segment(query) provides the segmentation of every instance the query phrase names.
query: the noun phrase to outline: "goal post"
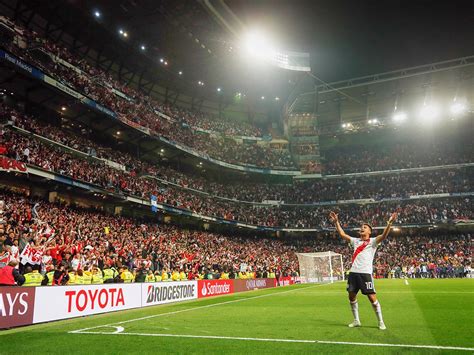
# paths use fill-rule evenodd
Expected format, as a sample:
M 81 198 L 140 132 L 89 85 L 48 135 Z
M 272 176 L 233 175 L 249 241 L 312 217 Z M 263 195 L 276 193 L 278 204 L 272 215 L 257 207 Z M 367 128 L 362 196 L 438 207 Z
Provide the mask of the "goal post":
M 325 252 L 305 253 L 296 253 L 299 263 L 301 282 L 316 283 L 333 282 L 339 280 L 344 280 L 344 269 L 342 255 L 338 253 L 329 251 Z

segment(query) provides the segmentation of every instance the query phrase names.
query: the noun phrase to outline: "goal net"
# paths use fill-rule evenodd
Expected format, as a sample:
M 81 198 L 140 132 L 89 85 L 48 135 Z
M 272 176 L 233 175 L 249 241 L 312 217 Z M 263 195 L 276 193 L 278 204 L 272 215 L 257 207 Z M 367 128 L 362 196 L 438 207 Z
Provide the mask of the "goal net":
M 332 282 L 339 280 L 344 280 L 344 272 L 342 255 L 331 251 L 326 252 L 306 253 L 296 253 L 298 258 L 299 263 L 301 282 L 315 283 Z

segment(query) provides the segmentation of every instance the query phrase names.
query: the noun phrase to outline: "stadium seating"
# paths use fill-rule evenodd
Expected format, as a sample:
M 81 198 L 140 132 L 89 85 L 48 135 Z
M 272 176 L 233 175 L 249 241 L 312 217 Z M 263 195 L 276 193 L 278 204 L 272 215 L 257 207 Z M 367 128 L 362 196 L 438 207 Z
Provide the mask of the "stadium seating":
M 244 223 L 252 226 L 316 230 L 320 233 L 314 238 L 275 239 L 258 236 L 243 236 L 236 231 L 220 234 L 186 229 L 176 226 L 110 215 L 100 211 L 83 209 L 20 195 L 7 189 L 2 191 L 0 198 L 6 201 L 4 229 L 8 235 L 0 241 L 0 263 L 21 259 L 20 253 L 28 246 L 42 253 L 40 263 L 26 263 L 45 272 L 62 265 L 73 273 L 92 272 L 94 267 L 102 269 L 127 267 L 136 276 L 145 270 L 170 278 L 182 271 L 186 278 L 203 278 L 238 277 L 243 263 L 248 270 L 239 277 L 258 277 L 278 270 L 282 275 L 297 275 L 299 266 L 294 252 L 334 251 L 344 255 L 346 269 L 350 264 L 348 246 L 333 235 L 327 216 L 333 210 L 339 212 L 343 227 L 354 228 L 364 221 L 377 227 L 384 226 L 390 213 L 397 209 L 400 215 L 397 224 L 408 227 L 401 237 L 389 239 L 378 252 L 375 267 L 376 275 L 382 277 L 464 277 L 465 268 L 471 263 L 469 234 L 411 228 L 416 225 L 435 228 L 435 224 L 454 224 L 474 220 L 472 186 L 474 168 L 465 163 L 472 163 L 472 142 L 461 143 L 453 150 L 446 144 L 433 144 L 426 152 L 419 152 L 411 146 L 396 144 L 377 149 L 338 147 L 325 152 L 322 168 L 324 178 L 284 184 L 255 183 L 249 179 L 223 183 L 140 159 L 124 150 L 97 142 L 86 132 L 70 132 L 65 128 L 2 103 L 0 107 L 0 119 L 3 125 L 0 147 L 3 155 L 47 172 L 51 172 L 124 196 L 138 197 L 147 201 L 155 194 L 158 203 L 203 216 Z M 115 112 L 123 122 L 191 148 L 210 157 L 231 163 L 295 171 L 295 165 L 288 151 L 272 149 L 264 144 L 241 145 L 236 137 L 262 138 L 266 133 L 250 124 L 219 120 L 206 113 L 190 111 L 168 104 L 163 104 L 123 83 L 77 57 L 69 50 L 29 30 L 17 26 L 17 32 L 22 41 L 2 42 L 3 47 L 49 74 L 57 80 Z M 429 168 L 418 171 L 342 176 L 328 176 L 421 167 Z M 438 166 L 459 164 L 448 168 Z M 297 153 L 316 153 L 303 150 Z
M 41 262 L 43 270 L 52 270 L 62 264 L 69 271 L 83 270 L 89 273 L 94 266 L 102 270 L 113 267 L 119 270 L 125 266 L 129 270 L 136 270 L 135 275 L 145 269 L 157 274 L 169 273 L 170 281 L 173 272 L 185 272 L 187 277 L 205 278 L 238 277 L 242 262 L 246 265 L 248 273 L 239 277 L 253 278 L 279 270 L 281 275 L 297 275 L 298 265 L 295 252 L 322 251 L 331 250 L 345 255 L 346 269 L 350 263 L 347 245 L 336 235 L 320 235 L 315 238 L 293 238 L 286 240 L 246 237 L 188 230 L 107 215 L 102 212 L 63 206 L 57 203 L 50 203 L 3 191 L 0 196 L 7 206 L 4 216 L 6 222 L 4 226 L 8 236 L 3 240 L 1 260 L 21 259 L 20 251 L 28 244 L 35 250 L 45 250 Z M 464 277 L 464 267 L 471 264 L 470 249 L 471 235 L 452 235 L 440 233 L 426 235 L 418 230 L 405 236 L 389 239 L 378 252 L 375 267 L 380 277 Z M 34 269 L 40 266 L 32 264 Z M 26 270 L 23 264 L 21 270 Z
M 17 46 L 18 41 L 2 43 L 8 49 L 25 60 L 39 67 L 60 82 L 80 92 L 117 113 L 118 117 L 125 122 L 133 125 L 142 127 L 154 135 L 158 135 L 172 141 L 183 144 L 213 158 L 235 164 L 239 164 L 284 169 L 295 169 L 294 163 L 288 151 L 273 149 L 264 145 L 254 144 L 249 145 L 237 143 L 234 138 L 225 139 L 228 134 L 253 137 L 261 136 L 260 130 L 249 125 L 213 120 L 208 117 L 202 119 L 204 113 L 195 113 L 161 104 L 131 88 L 119 83 L 103 72 L 82 61 L 74 59 L 74 55 L 64 48 L 38 36 L 37 34 L 26 29 L 21 29 L 23 36 L 22 47 Z M 223 136 L 202 134 L 203 130 L 210 128 Z M 194 127 L 195 122 L 203 122 L 202 127 Z M 36 51 L 41 51 L 43 55 L 35 55 Z
M 104 147 L 78 135 L 73 136 L 57 128 L 25 116 L 4 106 L 0 116 L 16 125 L 69 147 L 85 153 L 93 151 L 98 157 L 109 159 L 126 167 L 128 171 L 109 166 L 99 159 L 93 159 L 88 154 L 84 159 L 72 153 L 62 146 L 48 144 L 41 140 L 10 130 L 5 131 L 2 143 L 7 156 L 26 163 L 108 189 L 148 199 L 152 194 L 158 196 L 158 202 L 205 215 L 257 225 L 296 228 L 312 228 L 326 224 L 323 216 L 333 207 L 316 206 L 320 202 L 369 199 L 373 202 L 386 199 L 399 200 L 417 196 L 419 200 L 401 201 L 401 208 L 411 211 L 410 217 L 404 217 L 404 223 L 430 223 L 474 218 L 469 210 L 470 199 L 425 199 L 434 193 L 444 198 L 448 194 L 470 193 L 473 168 L 457 170 L 452 169 L 399 175 L 357 177 L 351 178 L 324 180 L 283 185 L 256 184 L 248 183 L 220 184 L 180 173 L 172 169 L 159 167 Z M 376 205 L 383 213 L 368 216 L 373 223 L 380 224 L 394 204 L 385 202 Z M 279 206 L 254 205 L 266 200 L 280 201 Z M 361 219 L 358 214 L 348 225 L 357 225 Z M 159 177 L 165 181 L 142 177 L 144 173 Z M 341 210 L 355 210 L 354 206 L 342 205 Z M 450 212 L 442 213 L 445 209 Z

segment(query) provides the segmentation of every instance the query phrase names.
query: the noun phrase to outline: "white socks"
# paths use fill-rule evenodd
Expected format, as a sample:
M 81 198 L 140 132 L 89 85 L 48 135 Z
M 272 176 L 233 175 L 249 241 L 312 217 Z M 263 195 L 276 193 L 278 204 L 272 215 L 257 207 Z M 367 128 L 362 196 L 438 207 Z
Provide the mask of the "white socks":
M 360 322 L 359 317 L 358 305 L 358 301 L 356 299 L 354 302 L 350 301 L 351 308 L 354 318 L 355 321 Z
M 379 301 L 374 302 L 376 303 L 372 303 L 372 306 L 376 314 L 377 318 L 379 322 L 383 322 L 383 320 L 381 308 Z
M 360 325 L 359 313 L 358 308 L 358 302 L 356 299 L 354 302 L 350 301 L 351 308 L 355 323 L 359 323 L 359 327 Z M 379 301 L 375 301 L 377 302 L 371 303 L 374 310 L 376 314 L 378 321 L 383 324 L 383 320 L 381 308 Z

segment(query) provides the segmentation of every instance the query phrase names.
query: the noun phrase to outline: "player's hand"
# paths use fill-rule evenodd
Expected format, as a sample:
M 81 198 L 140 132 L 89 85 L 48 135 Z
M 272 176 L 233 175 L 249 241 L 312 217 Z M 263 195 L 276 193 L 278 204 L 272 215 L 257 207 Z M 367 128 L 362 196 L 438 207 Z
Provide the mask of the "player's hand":
M 399 213 L 396 212 L 392 213 L 389 219 L 389 223 L 393 223 L 397 218 L 398 214 Z
M 338 221 L 338 216 L 335 212 L 331 211 L 329 215 L 329 217 L 331 221 L 332 222 L 334 223 Z

